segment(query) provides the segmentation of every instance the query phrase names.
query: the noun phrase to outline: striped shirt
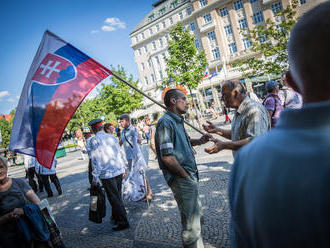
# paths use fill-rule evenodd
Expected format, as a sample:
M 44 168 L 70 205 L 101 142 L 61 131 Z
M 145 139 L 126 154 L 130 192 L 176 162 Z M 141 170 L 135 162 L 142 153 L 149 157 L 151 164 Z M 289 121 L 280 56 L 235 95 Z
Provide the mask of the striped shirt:
M 237 110 L 235 114 L 232 122 L 231 135 L 232 141 L 237 141 L 242 140 L 248 138 L 252 139 L 255 137 L 267 132 L 271 126 L 270 121 L 269 114 L 263 105 L 253 100 L 248 97 L 246 97 L 242 102 Z M 235 152 L 232 153 L 235 154 Z

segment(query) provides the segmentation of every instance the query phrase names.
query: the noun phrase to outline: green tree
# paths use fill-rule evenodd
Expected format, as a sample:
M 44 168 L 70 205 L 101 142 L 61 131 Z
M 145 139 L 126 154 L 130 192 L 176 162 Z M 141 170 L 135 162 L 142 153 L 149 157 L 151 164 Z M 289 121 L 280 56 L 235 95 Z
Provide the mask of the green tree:
M 8 121 L 4 119 L 0 119 L 0 126 L 1 134 L 2 138 L 1 147 L 8 147 L 9 145 L 11 131 L 12 125 L 12 120 Z
M 271 19 L 267 19 L 264 25 L 258 25 L 251 29 L 243 30 L 242 32 L 243 36 L 251 42 L 251 50 L 252 52 L 249 57 L 241 60 L 235 61 L 234 66 L 240 69 L 245 77 L 249 77 L 274 74 L 277 75 L 282 73 L 288 70 L 289 64 L 288 65 L 287 45 L 290 31 L 296 22 L 295 17 L 296 13 L 296 9 L 298 5 L 297 1 L 293 1 L 290 7 L 290 4 L 285 8 L 276 10 L 275 13 L 274 19 L 281 22 L 276 22 Z
M 66 132 L 72 134 L 78 129 L 81 129 L 87 126 L 89 121 L 95 118 L 104 118 L 104 120 L 108 122 L 117 120 L 120 115 L 124 113 L 129 113 L 142 106 L 142 95 L 138 93 L 124 83 L 112 76 L 110 84 L 101 83 L 101 86 L 95 98 L 84 100 L 75 113 L 66 128 Z M 139 81 L 134 81 L 133 76 L 127 74 L 122 66 L 117 66 L 117 69 L 111 66 L 113 73 L 114 73 L 131 84 L 137 87 Z
M 75 130 L 81 129 L 87 126 L 89 121 L 95 118 L 100 118 L 105 115 L 103 111 L 104 111 L 102 107 L 97 98 L 94 98 L 90 99 L 85 99 L 79 107 L 72 118 L 68 124 L 66 129 L 68 133 L 69 133 L 73 134 Z
M 98 96 L 98 100 L 101 105 L 106 116 L 111 119 L 113 114 L 114 114 L 117 119 L 121 114 L 125 113 L 129 113 L 142 106 L 142 102 L 143 96 L 121 81 L 113 76 L 112 76 L 110 84 L 106 84 L 102 83 L 102 87 L 99 91 Z M 136 87 L 138 86 L 138 80 L 134 80 L 132 74 L 128 75 L 122 66 L 118 65 L 117 68 L 111 66 L 112 72 L 126 81 L 132 85 Z
M 169 57 L 165 58 L 166 64 L 167 65 L 166 70 L 167 76 L 166 80 L 162 82 L 164 88 L 170 86 L 173 80 L 176 85 L 183 85 L 187 87 L 191 93 L 191 89 L 196 89 L 202 77 L 204 76 L 205 70 L 208 64 L 206 59 L 204 49 L 200 52 L 196 49 L 194 41 L 195 40 L 194 35 L 190 34 L 190 31 L 184 30 L 182 22 L 179 22 L 169 31 L 170 37 L 168 49 Z

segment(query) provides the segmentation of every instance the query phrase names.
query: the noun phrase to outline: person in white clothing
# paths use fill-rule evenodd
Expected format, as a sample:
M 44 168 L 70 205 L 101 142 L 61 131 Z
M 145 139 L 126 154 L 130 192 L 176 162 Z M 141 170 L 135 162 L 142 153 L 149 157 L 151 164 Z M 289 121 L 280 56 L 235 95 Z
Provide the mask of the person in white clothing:
M 133 201 L 138 201 L 144 198 L 151 200 L 153 197 L 150 185 L 148 180 L 145 174 L 145 170 L 147 166 L 147 164 L 144 158 L 139 145 L 141 142 L 139 138 L 137 129 L 131 124 L 129 115 L 124 114 L 119 117 L 121 125 L 123 128 L 120 140 L 120 144 L 123 145 L 126 154 L 126 158 L 128 162 L 129 170 L 128 176 L 124 182 L 124 189 L 123 194 L 125 199 Z
M 112 216 L 111 218 L 115 225 L 114 225 L 111 230 L 118 231 L 129 228 L 126 211 L 121 196 L 122 182 L 122 178 L 125 177 L 125 167 L 126 167 L 124 159 L 118 140 L 113 135 L 103 132 L 102 119 L 94 119 L 88 123 L 91 128 L 95 136 L 90 139 L 86 147 L 91 159 L 92 165 L 92 172 L 93 178 L 92 187 L 98 186 L 99 179 L 101 181 L 106 193 L 108 200 L 112 207 Z
M 56 174 L 56 169 L 57 161 L 55 157 L 52 164 L 52 167 L 49 169 L 40 164 L 37 160 L 36 158 L 35 161 L 35 169 L 41 176 L 43 184 L 48 195 L 48 197 L 53 197 L 53 193 L 50 185 L 49 178 L 51 181 L 55 186 L 58 192 L 58 196 L 62 194 L 62 191 L 60 183 L 58 178 Z
M 37 192 L 38 190 L 38 186 L 34 178 L 36 174 L 39 186 L 39 191 L 41 192 L 43 192 L 43 184 L 40 176 L 36 173 L 35 168 L 35 158 L 29 155 L 24 154 L 24 165 L 25 169 L 29 184 L 34 191 L 35 192 Z

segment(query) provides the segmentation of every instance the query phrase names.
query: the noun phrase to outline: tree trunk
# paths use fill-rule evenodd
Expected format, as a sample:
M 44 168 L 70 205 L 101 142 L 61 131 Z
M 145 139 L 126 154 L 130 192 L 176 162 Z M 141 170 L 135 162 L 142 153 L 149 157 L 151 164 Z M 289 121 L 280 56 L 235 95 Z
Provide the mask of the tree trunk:
M 200 117 L 200 112 L 199 107 L 198 109 L 195 103 L 194 98 L 192 94 L 192 91 L 190 87 L 188 87 L 192 100 L 193 106 L 196 111 L 197 122 L 200 130 L 201 128 L 202 130 L 202 126 L 201 122 L 203 118 L 202 117 L 201 115 Z

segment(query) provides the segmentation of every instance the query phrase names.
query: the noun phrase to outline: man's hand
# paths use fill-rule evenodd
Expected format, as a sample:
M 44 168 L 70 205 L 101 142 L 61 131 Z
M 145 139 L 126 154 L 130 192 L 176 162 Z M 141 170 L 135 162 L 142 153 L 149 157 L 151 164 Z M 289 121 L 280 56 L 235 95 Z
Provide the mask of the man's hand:
M 208 134 L 204 134 L 199 140 L 200 144 L 204 144 L 211 140 L 213 140 L 213 139 L 212 135 L 211 135 L 207 133 Z
M 95 187 L 99 186 L 98 185 L 98 182 L 92 182 L 92 186 Z
M 122 179 L 124 179 L 126 177 L 126 173 L 125 171 L 122 175 Z
M 23 215 L 24 215 L 24 210 L 21 208 L 16 208 L 11 212 L 9 213 L 9 217 L 14 218 L 18 218 Z
M 203 126 L 204 130 L 209 133 L 214 133 L 218 132 L 218 128 L 211 122 L 209 121 L 205 121 L 209 124 L 208 125 L 204 125 L 203 123 Z
M 204 151 L 210 154 L 216 153 L 222 150 L 226 149 L 225 143 L 226 145 L 226 143 L 221 141 L 217 139 L 213 139 L 214 145 L 210 147 L 204 149 Z

